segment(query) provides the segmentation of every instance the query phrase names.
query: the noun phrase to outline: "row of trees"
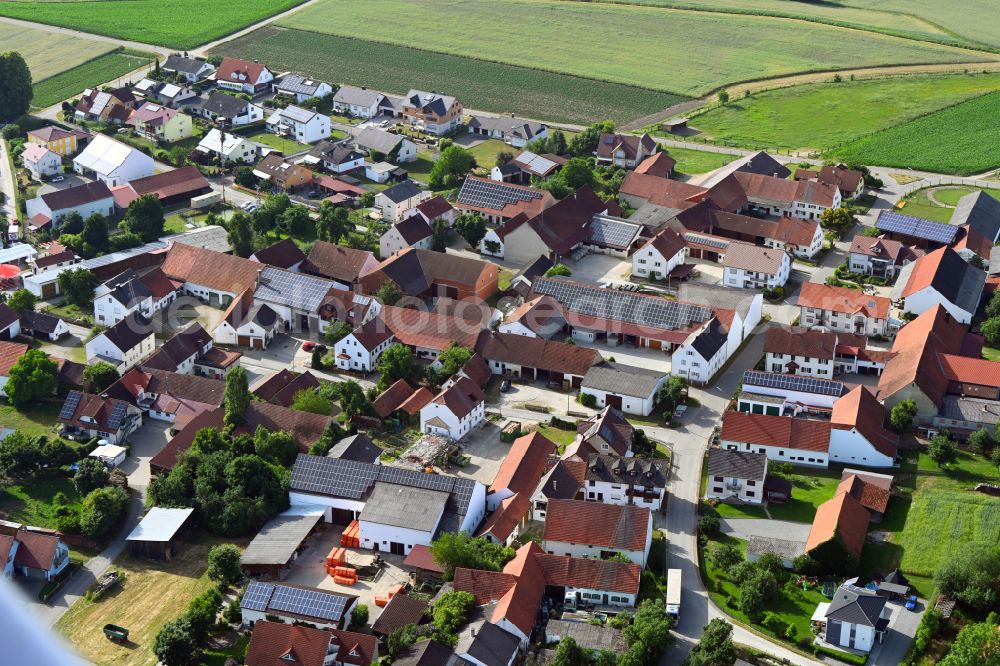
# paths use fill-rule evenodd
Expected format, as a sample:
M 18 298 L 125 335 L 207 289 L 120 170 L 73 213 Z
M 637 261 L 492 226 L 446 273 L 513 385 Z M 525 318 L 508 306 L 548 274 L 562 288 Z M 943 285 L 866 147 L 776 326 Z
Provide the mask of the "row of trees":
M 163 236 L 165 220 L 162 205 L 156 195 L 150 194 L 139 197 L 130 204 L 123 219 L 118 225 L 116 233 L 112 234 L 112 226 L 109 220 L 99 213 L 93 213 L 84 220 L 77 212 L 70 213 L 60 221 L 58 237 L 61 243 L 86 259 L 138 246 Z
M 423 382 L 435 389 L 452 376 L 470 360 L 472 351 L 453 342 L 438 356 L 437 363 L 441 366 L 437 369 L 431 366 L 423 366 L 417 363 L 417 359 L 411 348 L 399 343 L 393 344 L 382 353 L 377 364 L 380 377 L 376 388 L 377 392 L 382 392 L 398 380 L 403 379 L 413 384 Z

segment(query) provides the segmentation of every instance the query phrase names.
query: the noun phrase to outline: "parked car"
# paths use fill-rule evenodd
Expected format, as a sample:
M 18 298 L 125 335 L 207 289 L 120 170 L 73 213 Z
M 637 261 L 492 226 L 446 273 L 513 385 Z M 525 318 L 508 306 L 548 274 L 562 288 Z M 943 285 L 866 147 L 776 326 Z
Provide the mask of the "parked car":
M 311 352 L 315 350 L 322 352 L 326 352 L 328 349 L 325 345 L 316 343 L 311 341 L 308 341 L 303 344 L 302 348 L 304 351 Z
M 65 180 L 65 176 L 61 174 L 57 174 L 50 179 L 50 182 L 54 183 L 58 183 L 66 181 Z
M 911 595 L 907 600 L 904 607 L 908 610 L 915 610 L 917 603 L 917 596 Z
M 379 123 L 379 127 L 381 128 L 385 128 L 389 126 L 389 122 L 388 120 L 384 120 Z
M 511 382 L 507 379 L 503 379 L 499 389 L 501 393 L 505 393 L 509 391 L 511 387 Z
M 250 213 L 254 213 L 258 208 L 255 202 L 246 202 L 242 207 L 245 212 Z

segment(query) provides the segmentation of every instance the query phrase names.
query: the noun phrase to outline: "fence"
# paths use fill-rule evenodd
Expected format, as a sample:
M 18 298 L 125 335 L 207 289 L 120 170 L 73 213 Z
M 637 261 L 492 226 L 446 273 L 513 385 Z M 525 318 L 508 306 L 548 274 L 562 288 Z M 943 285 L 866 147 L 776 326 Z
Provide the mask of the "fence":
M 919 190 L 933 187 L 955 185 L 987 189 L 1000 187 L 1000 182 L 980 180 L 970 178 L 944 176 L 927 178 L 903 186 L 900 191 L 902 197 L 907 196 Z

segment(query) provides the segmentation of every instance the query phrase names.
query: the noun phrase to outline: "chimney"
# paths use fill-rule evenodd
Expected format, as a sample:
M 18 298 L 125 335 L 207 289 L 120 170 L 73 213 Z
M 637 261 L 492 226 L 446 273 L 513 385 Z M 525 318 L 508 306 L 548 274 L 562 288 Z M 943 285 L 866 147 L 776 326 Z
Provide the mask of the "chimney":
M 553 480 L 552 483 L 552 487 L 554 491 L 558 489 L 558 482 L 557 480 Z

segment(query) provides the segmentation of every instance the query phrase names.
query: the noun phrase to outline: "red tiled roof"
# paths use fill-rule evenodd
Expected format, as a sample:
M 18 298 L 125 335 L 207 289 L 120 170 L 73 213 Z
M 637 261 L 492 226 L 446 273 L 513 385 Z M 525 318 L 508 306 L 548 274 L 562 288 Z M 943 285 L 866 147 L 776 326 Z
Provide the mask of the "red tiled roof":
M 373 663 L 377 657 L 378 647 L 377 639 L 373 635 L 335 629 L 330 629 L 340 647 L 337 656 L 337 660 L 342 663 L 360 666 L 367 666 Z M 286 662 L 280 666 L 287 666 Z
M 647 174 L 663 178 L 669 177 L 673 170 L 677 161 L 666 152 L 661 151 L 649 156 L 637 165 L 634 171 L 641 174 Z
M 651 247 L 657 251 L 664 259 L 668 260 L 683 250 L 686 246 L 685 239 L 672 229 L 666 228 L 648 241 L 641 249 Z
M 544 541 L 584 544 L 606 548 L 643 551 L 646 545 L 648 522 L 651 514 L 648 509 L 633 506 L 608 504 L 575 500 L 552 499 L 548 501 L 543 537 Z
M 840 165 L 829 165 L 823 167 L 817 176 L 820 181 L 839 188 L 844 195 L 852 195 L 863 181 L 864 175 L 861 171 L 848 169 Z
M 845 470 L 841 481 L 834 494 L 848 493 L 860 502 L 864 506 L 871 511 L 882 513 L 886 511 L 891 495 L 891 480 L 885 485 L 880 485 L 872 482 L 872 478 L 863 474 L 849 473 Z
M 816 232 L 820 225 L 814 221 L 788 217 L 784 216 L 779 220 L 774 238 L 786 244 L 794 245 L 800 247 L 809 247 L 815 238 Z
M 412 547 L 410 552 L 403 561 L 402 565 L 421 569 L 438 573 L 444 573 L 444 568 L 435 561 L 429 547 L 421 544 L 417 544 Z
M 632 594 L 638 593 L 641 568 L 639 564 L 584 558 L 570 557 L 538 553 L 535 557 L 543 571 L 548 585 L 604 590 Z
M 300 666 L 323 666 L 333 636 L 332 632 L 301 626 L 263 620 L 255 622 L 244 662 L 245 666 L 286 666 L 291 663 Z
M 5 570 L 10 557 L 11 550 L 13 547 L 15 541 L 14 536 L 5 534 L 0 534 L 0 571 Z
M 367 261 L 374 258 L 370 251 L 348 248 L 324 241 L 316 241 L 313 246 L 306 260 L 301 267 L 302 271 L 348 283 L 357 280 Z
M 811 451 L 824 452 L 829 450 L 831 424 L 829 422 L 781 416 L 774 416 L 731 411 L 725 411 L 722 425 L 721 440 L 765 446 L 788 448 Z
M 474 322 L 458 317 L 445 316 L 430 312 L 392 306 L 384 306 L 376 320 L 384 321 L 384 327 L 393 333 L 398 341 L 408 346 L 428 348 L 440 351 L 448 347 L 452 342 L 468 349 L 475 349 L 477 341 L 483 331 L 478 322 Z
M 490 493 L 506 489 L 514 493 L 524 493 L 528 495 L 534 491 L 545 472 L 549 457 L 556 453 L 557 447 L 553 442 L 537 431 L 515 439 L 497 471 L 493 480 L 488 489 Z
M 181 282 L 169 279 L 158 266 L 142 276 L 140 280 L 151 292 L 154 300 L 160 299 L 171 293 L 175 292 L 182 286 Z
M 805 180 L 796 181 L 779 178 L 767 175 L 737 171 L 733 175 L 742 186 L 748 197 L 768 200 L 788 204 L 795 202 L 804 202 L 832 208 L 837 188 L 824 182 Z
M 483 402 L 485 395 L 480 388 L 469 378 L 461 376 L 448 388 L 443 390 L 431 401 L 444 406 L 459 419 L 463 418 L 474 410 L 479 403 Z
M 219 66 L 216 73 L 216 81 L 225 80 L 231 82 L 255 84 L 260 77 L 262 73 L 266 68 L 264 64 L 238 59 L 226 57 Z M 235 80 L 231 75 L 244 73 L 248 78 L 244 81 L 240 81 L 237 77 Z
M 985 259 L 988 263 L 993 245 L 990 239 L 984 236 L 968 224 L 961 227 L 960 238 L 952 247 L 956 250 L 967 249 Z
M 503 500 L 495 511 L 489 515 L 476 536 L 482 536 L 488 534 L 492 535 L 497 541 L 505 542 L 513 530 L 525 517 L 530 509 L 531 499 L 529 493 L 517 493 Z
M 847 549 L 855 558 L 860 559 L 870 521 L 870 514 L 860 501 L 848 493 L 842 492 L 818 506 L 804 551 L 807 553 L 838 535 Z
M 923 255 L 923 250 L 915 250 L 899 241 L 885 238 L 875 238 L 859 235 L 855 236 L 852 242 L 850 253 L 891 260 L 894 264 L 898 264 L 905 260 L 910 260 Z
M 514 197 L 511 202 L 504 201 L 500 208 L 479 206 L 461 202 L 461 190 L 459 194 L 459 199 L 456 203 L 457 208 L 489 214 L 499 215 L 503 218 L 509 218 L 521 213 L 525 213 L 530 217 L 538 214 L 543 210 L 556 203 L 556 199 L 546 190 L 540 190 L 536 188 L 509 183 L 500 183 L 489 179 L 470 175 L 466 177 L 466 182 L 473 181 L 479 181 L 490 183 L 493 188 L 507 189 L 518 192 L 531 192 L 541 195 L 533 198 Z
M 620 194 L 644 199 L 653 204 L 670 206 L 669 202 L 673 200 L 700 201 L 708 191 L 704 188 L 683 182 L 634 171 L 627 173 L 619 190 Z
M 888 430 L 885 426 L 885 408 L 866 387 L 858 386 L 837 400 L 833 406 L 831 420 L 833 427 L 843 426 L 856 428 L 878 451 L 894 459 L 897 452 L 898 436 Z
M 837 333 L 807 329 L 800 327 L 774 325 L 767 329 L 764 339 L 764 352 L 829 360 L 834 358 L 838 337 Z
M 428 388 L 421 386 L 408 398 L 404 401 L 400 407 L 401 410 L 411 416 L 418 414 L 423 407 L 430 403 L 434 396 Z
M 260 264 L 247 259 L 181 243 L 173 243 L 169 249 L 161 267 L 164 274 L 170 278 L 219 290 L 238 294 L 256 284 Z
M 477 350 L 488 361 L 501 361 L 511 365 L 515 365 L 583 377 L 593 365 L 601 362 L 602 358 L 596 350 L 560 342 L 505 333 L 495 333 L 483 337 Z
M 869 295 L 857 290 L 810 282 L 802 285 L 798 299 L 797 305 L 817 309 L 850 314 L 861 313 L 877 319 L 888 319 L 891 303 L 889 298 L 873 295 Z
M 721 262 L 724 267 L 739 269 L 747 271 L 764 273 L 770 275 L 777 275 L 788 256 L 785 251 L 774 248 L 764 247 L 748 243 L 733 241 L 726 250 Z
M 28 344 L 23 344 L 4 341 L 0 341 L 0 376 L 8 376 L 11 368 L 29 349 Z
M 975 358 L 950 354 L 939 354 L 937 358 L 945 377 L 950 381 L 996 388 L 1000 388 L 1000 363 L 980 358 Z
M 432 221 L 454 209 L 449 202 L 443 197 L 439 195 L 431 198 L 417 205 L 417 209 Z
M 401 407 L 404 402 L 413 395 L 414 389 L 403 379 L 399 379 L 388 388 L 377 396 L 372 403 L 373 410 L 382 418 L 386 418 Z
M 19 544 L 14 560 L 15 566 L 25 566 L 37 569 L 48 570 L 52 565 L 60 539 L 57 535 L 41 533 L 24 529 L 20 529 L 17 533 L 16 538 Z

